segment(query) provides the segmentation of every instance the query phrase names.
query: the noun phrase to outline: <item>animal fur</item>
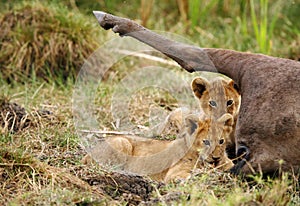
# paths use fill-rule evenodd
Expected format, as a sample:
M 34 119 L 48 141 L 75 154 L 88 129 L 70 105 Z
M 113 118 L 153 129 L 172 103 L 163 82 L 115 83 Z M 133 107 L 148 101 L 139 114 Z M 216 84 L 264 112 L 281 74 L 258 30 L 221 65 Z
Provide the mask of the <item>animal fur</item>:
M 300 62 L 287 59 L 274 57 L 258 54 L 247 53 L 229 50 L 209 48 L 202 49 L 198 47 L 172 41 L 145 28 L 128 19 L 118 17 L 102 12 L 94 12 L 99 24 L 105 29 L 111 29 L 122 36 L 130 36 L 139 40 L 151 46 L 173 59 L 189 72 L 202 71 L 218 72 L 224 74 L 234 80 L 237 84 L 240 90 L 242 98 L 240 112 L 237 122 L 236 133 L 236 137 L 239 145 L 238 152 L 242 150 L 250 151 L 249 162 L 243 167 L 244 164 L 238 164 L 232 171 L 236 173 L 241 169 L 243 173 L 248 173 L 252 170 L 257 171 L 261 169 L 264 173 L 275 172 L 280 167 L 284 170 L 293 170 L 298 172 L 300 168 L 300 88 Z M 283 160 L 283 164 L 279 166 L 279 160 Z
M 209 118 L 204 118 L 196 120 L 194 116 L 185 118 L 182 131 L 179 138 L 173 141 L 158 140 L 145 138 L 137 136 L 126 135 L 107 137 L 105 141 L 100 141 L 92 150 L 88 155 L 83 158 L 82 162 L 87 164 L 94 160 L 103 165 L 115 167 L 114 168 L 143 175 L 148 175 L 155 180 L 169 182 L 175 179 L 185 179 L 189 177 L 194 168 L 200 168 L 206 166 L 223 170 L 229 170 L 233 165 L 232 161 L 228 158 L 225 151 L 226 147 L 226 142 L 232 130 L 233 122 L 233 116 L 227 113 L 216 120 Z

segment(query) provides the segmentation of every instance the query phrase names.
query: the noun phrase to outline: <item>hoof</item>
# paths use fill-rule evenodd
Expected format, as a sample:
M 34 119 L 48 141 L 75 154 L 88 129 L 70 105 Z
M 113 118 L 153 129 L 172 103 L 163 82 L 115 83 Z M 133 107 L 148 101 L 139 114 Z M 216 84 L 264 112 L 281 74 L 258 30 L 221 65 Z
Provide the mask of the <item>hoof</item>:
M 230 173 L 236 175 L 238 175 L 243 167 L 250 158 L 250 151 L 248 147 L 244 146 L 240 146 L 238 149 L 237 153 L 237 157 L 239 157 L 239 158 L 236 164 L 230 169 Z

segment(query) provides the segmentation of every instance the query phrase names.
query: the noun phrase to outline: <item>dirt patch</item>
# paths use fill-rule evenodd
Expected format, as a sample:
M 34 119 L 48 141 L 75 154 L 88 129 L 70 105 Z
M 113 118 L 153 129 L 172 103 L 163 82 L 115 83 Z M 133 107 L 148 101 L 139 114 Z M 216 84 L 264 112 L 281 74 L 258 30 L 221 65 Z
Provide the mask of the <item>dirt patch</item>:
M 17 132 L 29 126 L 31 122 L 25 109 L 19 105 L 18 104 L 9 102 L 10 101 L 4 98 L 0 100 L 0 125 L 2 128 L 2 133 L 11 132 Z
M 123 173 L 110 171 L 103 171 L 102 174 L 88 173 L 84 172 L 84 173 L 79 174 L 79 177 L 90 185 L 104 191 L 108 195 L 114 199 L 120 201 L 124 201 L 130 204 L 136 205 L 142 202 L 149 201 L 153 192 L 155 187 L 159 187 L 158 183 L 144 177 L 134 174 Z
M 45 110 L 40 110 L 27 112 L 23 107 L 18 104 L 14 102 L 12 102 L 7 98 L 2 98 L 4 97 L 0 98 L 0 130 L 2 134 L 9 133 L 16 133 L 28 128 L 32 126 L 37 126 L 46 122 L 53 124 L 59 122 L 59 118 L 52 113 L 51 111 Z
M 129 205 L 156 205 L 163 202 L 167 204 L 172 202 L 177 201 L 181 198 L 188 200 L 190 195 L 182 192 L 174 191 L 168 191 L 165 184 L 161 182 L 157 182 L 145 177 L 139 175 L 119 172 L 103 171 L 102 174 L 89 173 L 91 174 L 84 173 L 80 173 L 79 177 L 90 185 L 97 188 L 105 193 L 114 199 L 120 202 L 125 202 Z

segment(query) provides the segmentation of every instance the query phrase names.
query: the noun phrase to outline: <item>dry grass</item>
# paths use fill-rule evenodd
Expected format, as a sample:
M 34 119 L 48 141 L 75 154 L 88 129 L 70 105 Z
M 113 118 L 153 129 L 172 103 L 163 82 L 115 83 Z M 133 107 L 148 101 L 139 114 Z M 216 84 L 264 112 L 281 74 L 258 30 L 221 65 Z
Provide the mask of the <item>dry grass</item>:
M 14 6 L 13 10 L 1 14 L 0 19 L 0 28 L 1 32 L 0 37 L 0 68 L 4 79 L 22 81 L 27 77 L 35 78 L 36 77 L 41 77 L 45 79 L 49 79 L 59 76 L 65 78 L 69 76 L 75 76 L 83 64 L 83 60 L 89 56 L 99 45 L 99 30 L 95 24 L 94 26 L 88 18 L 79 13 L 74 13 L 68 10 L 62 5 L 50 5 L 35 2 L 37 3 L 25 3 Z
M 82 165 L 81 159 L 86 154 L 75 132 L 72 122 L 72 112 L 69 98 L 64 97 L 72 90 L 71 86 L 64 88 L 47 83 L 34 83 L 36 84 L 11 88 L 6 92 L 9 97 L 21 90 L 27 90 L 27 92 L 11 98 L 7 103 L 28 101 L 25 111 L 31 121 L 35 116 L 30 115 L 38 108 L 47 105 L 48 110 L 53 114 L 52 118 L 41 118 L 33 119 L 35 123 L 14 133 L 7 131 L 0 136 L 0 190 L 1 204 L 24 205 L 82 205 L 86 204 L 97 205 L 107 204 L 122 205 L 129 203 L 134 205 L 143 203 L 145 205 L 169 204 L 200 205 L 299 205 L 299 183 L 296 175 L 288 174 L 283 174 L 278 178 L 264 179 L 258 176 L 253 177 L 246 181 L 238 177 L 234 177 L 227 173 L 223 173 L 216 170 L 203 169 L 196 172 L 193 178 L 185 182 L 179 182 L 166 185 L 160 183 L 156 183 L 140 177 L 117 173 L 103 169 L 96 165 Z M 175 102 L 166 94 L 160 92 L 148 90 L 141 90 L 131 97 L 132 113 L 139 116 L 138 121 L 147 122 L 149 108 L 139 101 L 144 96 L 149 104 L 166 105 L 171 105 Z M 102 93 L 101 100 L 106 107 L 100 107 L 109 114 L 110 108 L 106 104 L 113 92 L 112 88 Z M 98 124 L 103 127 L 112 122 L 107 118 Z M 50 101 L 57 106 L 51 107 Z M 18 109 L 23 108 L 19 104 Z
M 2 128 L 1 133 L 13 132 L 17 132 L 22 130 L 30 125 L 30 120 L 28 119 L 28 115 L 25 110 L 25 109 L 16 104 L 12 103 L 10 103 L 8 99 L 4 97 L 0 99 L 0 124 Z
M 76 203 L 82 201 L 81 197 L 84 193 L 86 198 L 103 199 L 104 196 L 102 191 L 91 187 L 88 183 L 80 179 L 65 169 L 48 165 L 37 160 L 31 156 L 22 154 L 22 152 L 8 149 L 4 150 L 2 148 L 1 153 L 0 173 L 1 185 L 0 195 L 2 203 L 6 203 L 10 201 L 27 205 L 36 204 L 44 204 L 56 202 L 56 199 L 60 199 L 64 202 Z M 64 193 L 60 198 L 55 197 L 60 191 Z M 52 197 L 51 196 L 52 191 L 57 191 L 57 194 Z M 74 196 L 64 196 L 69 193 Z

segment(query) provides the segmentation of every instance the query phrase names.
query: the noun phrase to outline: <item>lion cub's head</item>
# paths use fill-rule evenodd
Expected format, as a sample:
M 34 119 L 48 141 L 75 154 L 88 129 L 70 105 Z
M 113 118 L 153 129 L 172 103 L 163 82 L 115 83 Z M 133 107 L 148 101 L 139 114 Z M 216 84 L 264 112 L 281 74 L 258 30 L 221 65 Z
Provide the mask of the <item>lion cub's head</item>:
M 209 165 L 213 167 L 217 167 L 223 170 L 229 170 L 233 165 L 232 161 L 227 157 L 226 150 L 226 146 L 229 136 L 232 131 L 232 127 L 234 122 L 232 115 L 226 113 L 216 120 L 210 119 L 210 118 L 203 121 L 198 121 L 198 126 L 195 132 L 195 141 L 199 143 L 197 145 L 199 152 L 201 162 Z
M 200 107 L 207 116 L 216 120 L 226 113 L 232 114 L 235 119 L 239 111 L 240 103 L 240 96 L 238 88 L 236 84 L 231 80 L 228 81 L 221 77 L 217 78 L 211 82 L 209 82 L 205 79 L 201 77 L 197 77 L 191 82 L 191 87 L 193 91 L 195 96 L 199 99 Z

